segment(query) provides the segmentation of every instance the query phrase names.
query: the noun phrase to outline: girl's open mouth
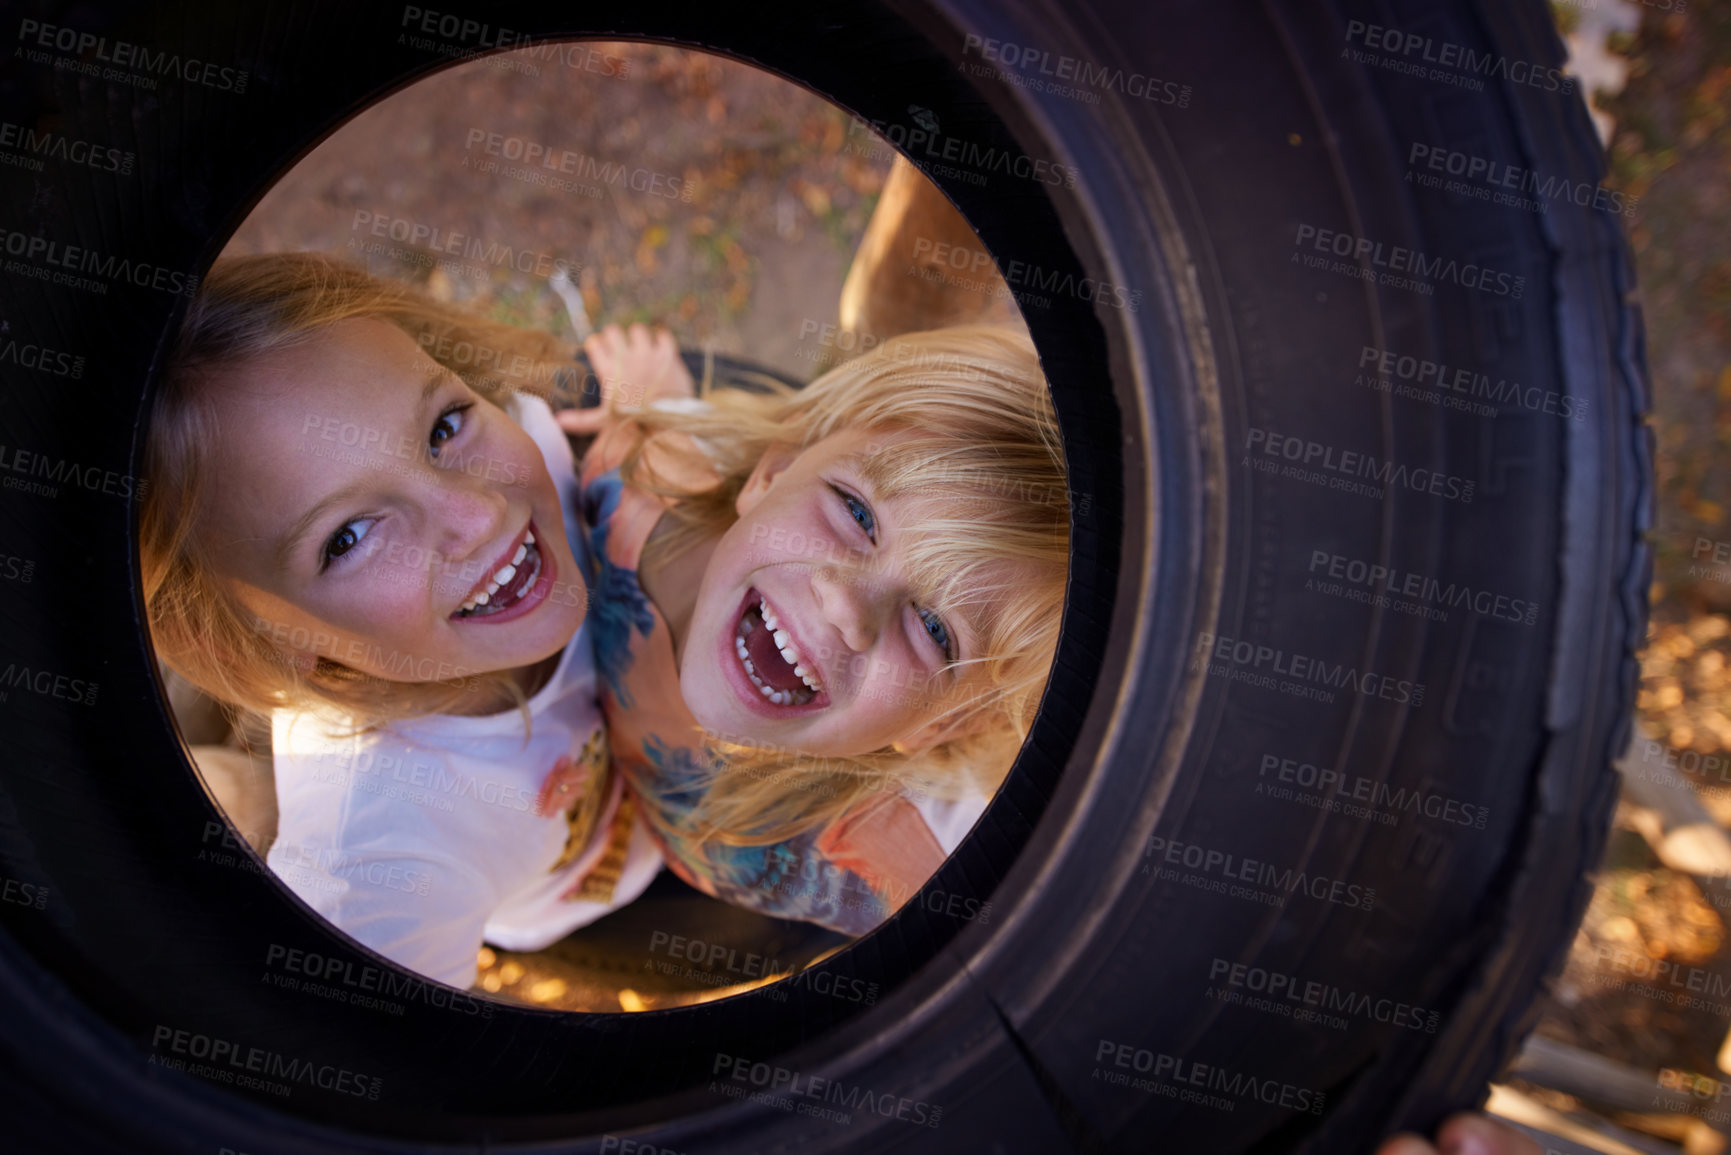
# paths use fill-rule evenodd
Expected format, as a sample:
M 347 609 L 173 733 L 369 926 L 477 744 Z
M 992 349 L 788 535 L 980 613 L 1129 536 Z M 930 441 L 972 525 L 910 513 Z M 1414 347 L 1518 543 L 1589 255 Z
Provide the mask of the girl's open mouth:
M 803 658 L 791 636 L 777 618 L 774 610 L 757 590 L 748 592 L 733 638 L 735 654 L 746 676 L 768 702 L 781 706 L 804 706 L 810 704 L 825 688 L 814 664 Z
M 456 620 L 489 617 L 505 613 L 517 607 L 535 586 L 542 573 L 543 561 L 531 524 L 508 561 L 497 568 L 472 591 L 468 600 L 451 616 Z

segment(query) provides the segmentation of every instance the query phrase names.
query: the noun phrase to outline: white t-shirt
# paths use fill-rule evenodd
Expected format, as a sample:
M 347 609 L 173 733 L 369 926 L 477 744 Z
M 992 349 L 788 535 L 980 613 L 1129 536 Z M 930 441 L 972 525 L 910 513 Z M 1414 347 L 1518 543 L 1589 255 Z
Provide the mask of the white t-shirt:
M 971 792 L 958 800 L 937 800 L 922 794 L 913 799 L 913 803 L 947 857 L 953 853 L 983 814 L 990 801 L 988 796 Z
M 284 883 L 319 914 L 364 945 L 415 973 L 459 987 L 473 985 L 482 940 L 513 950 L 538 950 L 640 895 L 664 863 L 640 817 L 633 822 L 626 860 L 608 903 L 561 898 L 601 857 L 622 790 L 617 779 L 586 850 L 557 873 L 549 871 L 564 850 L 569 828 L 564 816 L 539 817 L 534 811 L 539 791 L 560 756 L 575 758 L 602 726 L 587 628 L 580 628 L 563 652 L 556 673 L 527 703 L 533 723 L 526 743 L 520 710 L 486 716 L 428 715 L 357 735 L 346 717 L 278 711 L 273 718 L 273 755 L 280 825 L 266 862 Z M 578 542 L 576 475 L 569 446 L 544 400 L 519 394 L 506 410 L 540 446 L 564 507 L 568 540 Z

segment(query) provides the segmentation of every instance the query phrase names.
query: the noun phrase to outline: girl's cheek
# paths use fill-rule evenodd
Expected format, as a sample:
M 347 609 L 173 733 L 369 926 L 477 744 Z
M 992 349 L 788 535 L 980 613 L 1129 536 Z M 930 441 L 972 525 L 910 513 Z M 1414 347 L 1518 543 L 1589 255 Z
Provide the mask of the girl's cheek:
M 508 430 L 495 425 L 457 451 L 449 465 L 475 479 L 503 486 L 537 488 L 543 480 L 550 486 L 551 482 L 539 450 L 527 434 L 514 429 Z
M 554 487 L 543 456 L 534 441 L 526 433 L 513 427 L 511 431 L 503 434 L 490 447 L 490 461 L 498 461 L 498 480 L 505 484 L 537 490 L 553 491 Z
M 364 605 L 370 619 L 380 626 L 388 626 L 396 623 L 411 624 L 419 621 L 425 614 L 413 612 L 419 607 L 424 611 L 425 597 L 420 598 L 417 605 L 413 592 L 404 582 L 377 582 Z

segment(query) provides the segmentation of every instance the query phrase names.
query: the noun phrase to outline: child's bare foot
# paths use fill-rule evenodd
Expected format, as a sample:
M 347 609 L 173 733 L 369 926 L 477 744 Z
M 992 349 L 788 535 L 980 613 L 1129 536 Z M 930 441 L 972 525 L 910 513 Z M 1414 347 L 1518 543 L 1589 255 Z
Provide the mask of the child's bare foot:
M 1403 1134 L 1390 1138 L 1377 1150 L 1377 1155 L 1542 1155 L 1541 1148 L 1530 1139 L 1496 1123 L 1482 1113 L 1463 1113 L 1451 1117 L 1438 1131 L 1435 1146 L 1417 1135 Z
M 660 399 L 689 399 L 696 394 L 696 384 L 682 361 L 676 341 L 668 331 L 635 324 L 627 331 L 610 324 L 584 341 L 584 349 L 601 386 L 601 405 L 591 409 L 566 409 L 556 415 L 565 431 L 578 434 L 599 432 L 613 410 L 636 411 Z

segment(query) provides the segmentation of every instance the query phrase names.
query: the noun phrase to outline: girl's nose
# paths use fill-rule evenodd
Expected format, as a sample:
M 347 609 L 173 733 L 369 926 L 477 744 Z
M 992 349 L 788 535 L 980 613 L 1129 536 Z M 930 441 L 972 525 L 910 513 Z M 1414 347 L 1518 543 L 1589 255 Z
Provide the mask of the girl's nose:
M 812 572 L 811 584 L 819 611 L 838 632 L 847 647 L 855 653 L 868 651 L 877 640 L 880 612 L 877 602 L 863 575 L 829 566 L 820 566 Z
M 437 552 L 448 559 L 472 561 L 484 567 L 496 559 L 491 556 L 473 556 L 492 547 L 500 547 L 509 505 L 506 494 L 498 488 L 453 473 L 434 473 L 429 479 L 431 484 L 427 502 L 430 535 L 438 544 Z

